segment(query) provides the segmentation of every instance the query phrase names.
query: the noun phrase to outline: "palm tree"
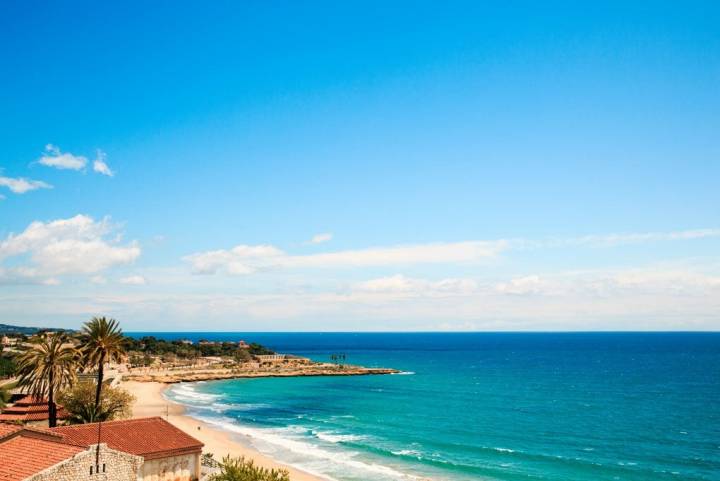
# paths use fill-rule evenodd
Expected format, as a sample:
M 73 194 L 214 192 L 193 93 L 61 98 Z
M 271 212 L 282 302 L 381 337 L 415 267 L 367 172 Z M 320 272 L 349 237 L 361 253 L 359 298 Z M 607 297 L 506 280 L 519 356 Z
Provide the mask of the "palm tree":
M 71 344 L 66 334 L 58 332 L 53 335 L 43 335 L 32 340 L 33 346 L 20 356 L 18 360 L 18 384 L 26 388 L 28 393 L 32 396 L 39 399 L 47 397 L 48 401 L 49 427 L 55 427 L 57 423 L 57 408 L 55 402 L 55 396 L 60 390 L 74 382 L 79 358 L 77 349 Z
M 95 400 L 95 412 L 100 412 L 100 406 L 102 386 L 104 374 L 104 363 L 114 361 L 119 362 L 125 354 L 123 343 L 124 337 L 118 323 L 115 319 L 107 319 L 104 317 L 93 317 L 90 321 L 85 323 L 81 332 L 83 362 L 85 366 L 93 366 L 97 365 L 97 382 Z

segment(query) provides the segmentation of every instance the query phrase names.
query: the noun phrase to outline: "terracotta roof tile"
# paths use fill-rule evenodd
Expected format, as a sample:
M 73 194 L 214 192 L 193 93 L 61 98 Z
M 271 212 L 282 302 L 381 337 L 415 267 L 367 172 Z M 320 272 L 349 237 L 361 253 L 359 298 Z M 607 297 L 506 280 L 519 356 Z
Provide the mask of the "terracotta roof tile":
M 31 475 L 55 465 L 62 461 L 67 459 L 84 450 L 80 447 L 64 444 L 60 441 L 53 441 L 23 436 L 16 436 L 0 442 L 0 452 L 2 456 L 2 463 L 0 463 L 0 481 L 20 481 Z
M 13 436 L 19 433 L 34 437 L 41 436 L 62 439 L 63 437 L 61 434 L 53 432 L 46 428 L 15 424 L 4 423 L 0 422 L 0 443 L 6 438 Z
M 141 456 L 146 459 L 155 459 L 184 454 L 197 453 L 201 452 L 203 445 L 200 441 L 187 434 L 160 417 L 115 421 L 102 423 L 101 430 L 101 442 L 107 444 L 109 448 Z M 98 429 L 97 423 L 80 425 L 62 426 L 50 429 L 63 435 L 67 443 L 87 447 L 97 443 Z

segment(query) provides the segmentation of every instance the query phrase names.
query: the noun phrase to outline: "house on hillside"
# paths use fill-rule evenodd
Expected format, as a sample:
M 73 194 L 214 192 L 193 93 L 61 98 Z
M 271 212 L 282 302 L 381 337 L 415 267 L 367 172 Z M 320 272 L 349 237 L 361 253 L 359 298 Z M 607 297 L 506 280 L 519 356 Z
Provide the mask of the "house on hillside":
M 203 446 L 201 442 L 159 417 L 105 422 L 98 427 L 97 423 L 56 427 L 51 429 L 52 432 L 62 435 L 65 443 L 75 446 L 86 448 L 98 443 L 98 430 L 100 443 L 106 444 L 108 448 L 141 457 L 143 462 L 138 471 L 136 481 L 154 481 L 158 480 L 191 481 L 199 479 L 201 468 L 200 458 Z
M 97 446 L 81 447 L 66 443 L 63 436 L 46 429 L 0 423 L 0 479 L 4 481 L 136 481 L 139 468 L 143 462 L 142 457 L 110 449 L 104 443 L 99 446 L 99 463 L 96 465 Z

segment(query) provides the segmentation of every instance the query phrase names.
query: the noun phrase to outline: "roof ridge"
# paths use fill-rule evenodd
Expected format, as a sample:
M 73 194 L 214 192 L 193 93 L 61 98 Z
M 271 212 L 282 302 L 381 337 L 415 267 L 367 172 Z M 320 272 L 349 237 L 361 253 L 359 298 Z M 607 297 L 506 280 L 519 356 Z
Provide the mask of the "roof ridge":
M 166 422 L 170 423 L 159 416 L 153 416 L 149 417 L 135 418 L 127 419 L 123 419 L 108 421 L 78 424 L 59 426 L 50 429 L 54 430 L 65 429 L 82 428 L 89 425 L 94 425 L 101 424 L 105 426 L 115 424 L 134 424 L 140 422 L 145 422 L 150 420 L 159 419 Z

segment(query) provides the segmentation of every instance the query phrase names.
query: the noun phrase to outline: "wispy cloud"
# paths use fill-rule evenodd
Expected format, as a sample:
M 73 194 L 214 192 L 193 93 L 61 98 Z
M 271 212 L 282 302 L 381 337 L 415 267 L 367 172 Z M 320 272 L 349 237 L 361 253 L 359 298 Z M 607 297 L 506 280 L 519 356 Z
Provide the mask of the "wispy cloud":
M 66 152 L 62 152 L 59 147 L 52 144 L 47 144 L 45 148 L 45 153 L 38 159 L 37 163 L 46 166 L 62 170 L 66 170 L 85 171 L 89 161 L 87 157 Z M 92 170 L 97 173 L 111 177 L 115 174 L 108 165 L 106 153 L 101 150 L 97 150 L 96 157 L 92 163 Z
M 359 292 L 378 293 L 387 293 L 421 295 L 442 295 L 469 294 L 478 290 L 478 282 L 476 280 L 464 278 L 448 278 L 435 281 L 407 277 L 401 274 L 397 274 L 392 276 L 374 279 L 358 283 L 354 286 L 354 290 Z
M 241 245 L 229 250 L 220 250 L 197 253 L 183 258 L 191 264 L 193 272 L 201 274 L 213 274 L 219 271 L 224 271 L 231 274 L 248 274 L 261 270 L 273 268 L 340 268 L 442 263 L 475 262 L 496 256 L 506 248 L 506 241 L 471 241 L 473 242 L 439 243 L 394 246 L 340 251 L 307 255 L 290 255 L 273 246 L 265 245 L 252 246 Z
M 20 194 L 39 189 L 47 189 L 52 188 L 52 186 L 42 181 L 33 180 L 24 178 L 15 178 L 0 176 L 0 186 L 8 187 L 13 193 Z
M 97 152 L 97 156 L 93 163 L 93 170 L 96 172 L 106 176 L 113 177 L 115 173 L 111 170 L 106 161 L 107 156 L 103 151 L 99 150 Z
M 143 276 L 137 275 L 134 275 L 122 278 L 118 281 L 122 284 L 131 285 L 144 285 L 146 284 L 146 280 Z
M 333 234 L 331 233 L 319 233 L 315 235 L 307 242 L 310 244 L 319 244 L 324 243 L 329 241 L 333 238 Z
M 662 232 L 620 233 L 561 238 L 553 238 L 538 240 L 519 240 L 518 243 L 520 247 L 539 248 L 566 247 L 579 246 L 602 248 L 658 242 L 691 240 L 707 238 L 720 237 L 720 228 L 708 228 L 706 229 L 684 230 Z
M 52 144 L 47 144 L 45 148 L 45 152 L 38 160 L 39 164 L 63 170 L 81 170 L 85 168 L 88 162 L 87 158 L 83 156 L 77 156 L 70 153 L 62 153 L 58 147 Z
M 351 268 L 430 264 L 470 264 L 497 257 L 512 250 L 546 249 L 572 247 L 596 248 L 669 241 L 687 241 L 705 238 L 720 237 L 720 229 L 700 229 L 679 231 L 599 235 L 578 237 L 542 239 L 538 240 L 526 239 L 477 240 L 377 247 L 302 255 L 291 255 L 272 245 L 240 245 L 228 250 L 224 249 L 195 253 L 182 258 L 189 263 L 194 273 L 209 274 L 224 272 L 231 274 L 249 274 L 264 270 L 282 268 Z

